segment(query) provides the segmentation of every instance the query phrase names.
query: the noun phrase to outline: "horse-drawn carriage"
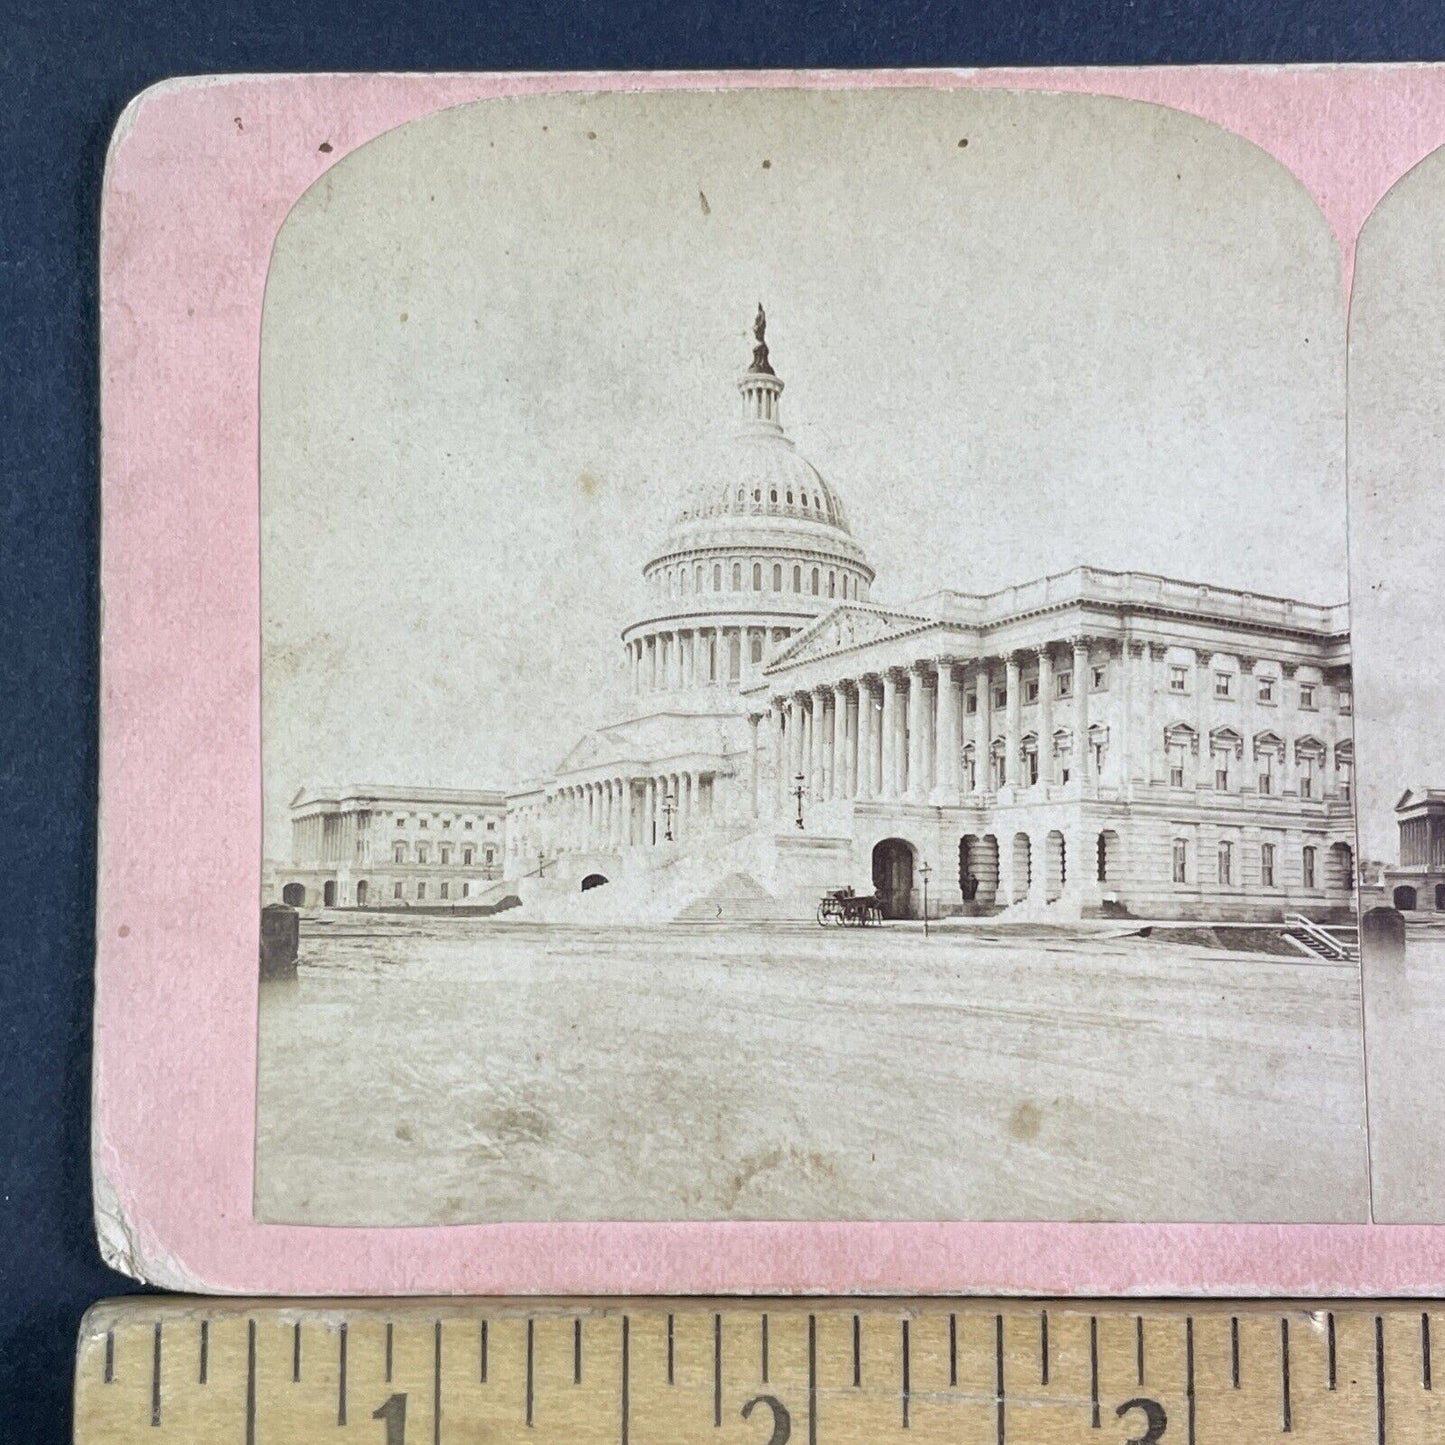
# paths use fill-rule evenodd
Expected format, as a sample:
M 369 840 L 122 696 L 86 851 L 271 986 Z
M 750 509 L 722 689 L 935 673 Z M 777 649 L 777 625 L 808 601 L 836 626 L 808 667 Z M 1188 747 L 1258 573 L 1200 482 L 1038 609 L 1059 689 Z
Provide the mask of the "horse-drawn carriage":
M 852 887 L 830 890 L 822 896 L 817 909 L 817 921 L 821 927 L 831 923 L 840 926 L 864 926 L 870 923 L 881 923 L 883 916 L 881 902 L 876 894 L 858 895 Z

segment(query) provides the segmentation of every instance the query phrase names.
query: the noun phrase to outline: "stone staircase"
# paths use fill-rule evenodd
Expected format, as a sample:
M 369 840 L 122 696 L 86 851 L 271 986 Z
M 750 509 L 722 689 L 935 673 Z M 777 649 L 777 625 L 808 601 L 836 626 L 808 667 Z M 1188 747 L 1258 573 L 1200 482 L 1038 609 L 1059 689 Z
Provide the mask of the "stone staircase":
M 1301 914 L 1290 914 L 1285 917 L 1284 938 L 1303 955 L 1332 962 L 1357 961 L 1359 957 L 1358 927 L 1326 927 L 1318 924 Z

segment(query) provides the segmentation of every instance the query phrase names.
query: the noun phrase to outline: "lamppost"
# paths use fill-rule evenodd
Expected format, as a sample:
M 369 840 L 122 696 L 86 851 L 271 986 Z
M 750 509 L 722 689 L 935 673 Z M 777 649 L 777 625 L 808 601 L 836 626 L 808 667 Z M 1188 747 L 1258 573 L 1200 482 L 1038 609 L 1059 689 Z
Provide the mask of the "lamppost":
M 923 887 L 923 920 L 925 937 L 929 936 L 928 880 L 932 870 L 930 865 L 925 861 L 921 865 L 919 870 L 922 877 Z
M 673 794 L 669 791 L 664 794 L 663 809 L 665 824 L 665 841 L 673 841 L 674 837 L 672 824 L 673 816 L 676 810 L 676 806 Z
M 796 817 L 795 821 L 797 829 L 803 829 L 804 825 L 803 810 L 803 801 L 806 791 L 805 784 L 806 780 L 804 774 L 800 773 L 795 776 L 795 786 L 792 793 L 797 803 Z

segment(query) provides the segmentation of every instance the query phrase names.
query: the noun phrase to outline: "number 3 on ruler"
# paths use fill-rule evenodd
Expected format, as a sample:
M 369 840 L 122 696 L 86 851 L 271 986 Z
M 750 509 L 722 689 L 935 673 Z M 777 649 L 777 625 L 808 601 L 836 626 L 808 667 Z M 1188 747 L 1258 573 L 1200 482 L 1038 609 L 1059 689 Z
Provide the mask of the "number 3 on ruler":
M 1167 1428 L 1167 1413 L 1159 1402 L 1149 1398 L 1137 1397 L 1126 1401 L 1117 1407 L 1116 1415 L 1121 1418 L 1132 1410 L 1139 1410 L 1144 1414 L 1147 1422 L 1145 1434 L 1130 1439 L 1125 1445 L 1158 1445 Z M 393 1443 L 388 1438 L 388 1445 Z
M 386 1438 L 385 1445 L 405 1445 L 405 1425 L 407 1394 L 398 1393 L 390 1396 L 373 1414 L 372 1419 L 385 1421 L 386 1427 Z

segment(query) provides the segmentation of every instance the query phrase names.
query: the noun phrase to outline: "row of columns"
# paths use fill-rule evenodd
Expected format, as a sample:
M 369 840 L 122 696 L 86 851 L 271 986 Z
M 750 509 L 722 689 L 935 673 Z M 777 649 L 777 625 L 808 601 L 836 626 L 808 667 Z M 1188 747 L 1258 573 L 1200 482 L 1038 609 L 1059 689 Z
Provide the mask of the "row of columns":
M 647 692 L 686 689 L 741 681 L 759 670 L 764 659 L 792 633 L 789 627 L 766 625 L 736 625 L 664 630 L 631 640 L 627 645 L 632 690 L 637 696 Z M 753 658 L 754 644 L 758 643 L 758 659 Z
M 545 830 L 554 852 L 613 851 L 625 847 L 652 845 L 689 836 L 700 821 L 712 817 L 714 795 L 712 774 L 687 769 L 665 774 L 617 777 L 562 787 L 548 800 Z
M 771 715 L 772 773 L 779 789 L 775 804 L 785 811 L 802 775 L 806 797 L 815 801 L 881 798 L 923 800 L 935 790 L 993 792 L 999 784 L 1021 786 L 1021 659 L 1018 653 L 962 665 L 943 659 L 868 675 L 773 699 Z M 1066 705 L 1076 744 L 1078 775 L 1090 779 L 1093 762 L 1087 743 L 1090 728 L 1086 644 L 1073 647 L 1074 687 Z M 1056 705 L 1052 652 L 1040 647 L 1039 735 L 1041 746 L 1052 746 Z M 991 777 L 991 752 L 995 720 L 994 691 L 1000 683 L 1006 688 L 1003 777 Z M 963 776 L 962 749 L 968 741 L 974 744 L 975 769 L 971 780 Z M 973 716 L 965 716 L 962 696 L 972 682 L 977 706 Z M 754 718 L 753 774 L 757 775 L 760 716 Z

